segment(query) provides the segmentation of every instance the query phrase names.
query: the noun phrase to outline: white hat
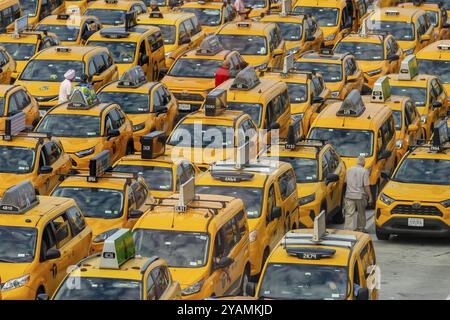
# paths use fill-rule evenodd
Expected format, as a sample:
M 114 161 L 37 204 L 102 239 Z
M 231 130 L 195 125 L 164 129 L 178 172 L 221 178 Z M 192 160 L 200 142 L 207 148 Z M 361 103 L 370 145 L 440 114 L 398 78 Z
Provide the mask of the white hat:
M 64 78 L 68 80 L 73 80 L 75 77 L 75 70 L 71 69 L 69 70 L 64 74 Z

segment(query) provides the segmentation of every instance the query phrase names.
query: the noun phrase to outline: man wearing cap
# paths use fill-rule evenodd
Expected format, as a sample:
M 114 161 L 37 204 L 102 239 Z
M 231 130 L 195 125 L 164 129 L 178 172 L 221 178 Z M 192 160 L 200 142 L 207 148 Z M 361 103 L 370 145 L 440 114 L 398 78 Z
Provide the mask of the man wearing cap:
M 358 156 L 357 165 L 348 169 L 346 175 L 346 192 L 344 201 L 345 213 L 345 230 L 354 230 L 362 232 L 365 232 L 366 220 L 365 209 L 368 203 L 372 203 L 372 196 L 370 190 L 369 175 L 369 171 L 364 168 L 365 164 L 365 156 Z M 356 229 L 354 223 L 356 210 L 357 212 L 357 217 Z
M 72 91 L 72 81 L 75 77 L 75 70 L 71 69 L 64 74 L 64 76 L 65 80 L 61 83 L 59 90 L 59 96 L 58 103 L 62 103 L 67 102 Z
M 218 68 L 215 74 L 215 84 L 216 88 L 218 86 L 229 79 L 230 78 L 229 67 L 230 69 L 230 64 L 229 60 L 225 60 L 221 67 Z

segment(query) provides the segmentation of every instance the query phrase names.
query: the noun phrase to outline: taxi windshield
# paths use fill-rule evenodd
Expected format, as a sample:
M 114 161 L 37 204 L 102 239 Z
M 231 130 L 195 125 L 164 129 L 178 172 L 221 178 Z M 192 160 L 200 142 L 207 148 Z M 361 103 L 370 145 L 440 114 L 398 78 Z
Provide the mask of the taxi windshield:
M 297 70 L 304 71 L 308 71 L 320 73 L 322 75 L 325 82 L 337 82 L 342 81 L 342 66 L 339 64 L 326 63 L 312 62 L 295 62 L 293 67 Z
M 165 259 L 170 267 L 179 268 L 196 268 L 205 266 L 208 260 L 209 235 L 207 233 L 195 232 L 169 231 L 163 230 L 141 229 L 135 229 L 133 232 L 136 250 L 136 254 L 147 257 L 156 256 Z
M 126 11 L 122 10 L 108 9 L 87 9 L 84 14 L 86 16 L 93 16 L 97 17 L 102 24 L 113 25 L 118 25 L 124 23 L 124 19 L 125 17 Z
M 175 44 L 176 36 L 176 27 L 172 25 L 156 24 L 144 24 L 147 25 L 154 26 L 159 28 L 160 29 L 163 36 L 163 41 L 165 45 Z
M 290 103 L 299 103 L 306 102 L 308 98 L 308 88 L 306 84 L 298 83 L 286 83 L 286 84 L 288 88 L 288 94 L 290 99 Z
M 429 60 L 417 59 L 417 61 L 419 68 L 419 73 L 422 74 L 430 74 L 434 75 L 439 76 L 443 83 L 450 83 L 450 60 L 445 60 L 441 59 L 437 60 Z
M 68 25 L 37 25 L 36 30 L 42 31 L 46 30 L 45 31 L 53 33 L 57 35 L 60 41 L 76 41 L 80 30 L 79 26 L 73 26 L 68 23 Z
M 29 148 L 13 146 L 0 146 L 0 173 L 10 173 L 23 174 L 32 172 L 34 167 L 35 156 L 35 152 L 33 149 Z
M 394 86 L 391 86 L 391 94 L 394 95 L 410 97 L 415 103 L 417 107 L 423 107 L 426 105 L 427 99 L 427 93 L 426 88 L 414 87 Z
M 333 51 L 336 53 L 344 54 L 343 53 L 349 52 L 354 55 L 357 60 L 369 60 L 367 61 L 375 60 L 379 61 L 384 59 L 383 47 L 381 44 L 365 42 L 339 42 L 336 46 Z
M 431 24 L 435 27 L 437 27 L 439 23 L 438 12 L 434 11 L 426 11 L 426 13 L 428 16 Z
M 361 155 L 372 156 L 373 152 L 373 132 L 365 130 L 344 129 L 328 128 L 322 128 L 314 127 L 310 133 L 309 138 L 314 139 L 324 140 L 328 143 L 332 144 L 338 153 L 343 157 L 355 158 Z
M 24 61 L 28 60 L 35 54 L 36 48 L 36 44 L 28 43 L 20 43 L 4 42 L 0 42 L 0 46 L 3 46 L 6 50 L 12 57 L 15 61 Z
M 51 195 L 55 196 L 71 198 L 75 200 L 83 213 L 84 216 L 88 218 L 116 219 L 122 216 L 124 199 L 123 198 L 123 193 L 118 190 L 99 188 L 81 187 L 83 188 L 75 187 L 58 187 Z
M 120 92 L 100 92 L 98 95 L 99 100 L 102 102 L 111 102 L 119 104 L 122 110 L 127 114 L 144 114 L 150 112 L 150 108 L 149 95 L 144 93 Z
M 450 160 L 434 159 L 407 158 L 400 164 L 398 169 L 393 178 L 393 181 L 405 183 L 429 184 L 438 185 L 450 185 L 449 173 L 450 171 Z
M 227 105 L 227 109 L 231 110 L 235 110 L 244 112 L 250 115 L 254 122 L 259 126 L 261 122 L 262 106 L 261 104 L 256 103 L 234 102 L 228 102 Z
M 28 15 L 29 16 L 36 16 L 38 3 L 40 1 L 36 0 L 19 0 L 20 6 L 22 10 L 24 16 Z
M 127 279 L 113 278 L 83 277 L 75 276 L 69 276 L 60 287 L 58 291 L 55 295 L 54 300 L 141 300 L 141 281 L 131 280 Z
M 210 125 L 198 123 L 199 124 L 182 124 L 177 127 L 171 136 L 168 144 L 173 146 L 194 148 L 198 147 L 203 148 L 216 148 L 225 149 L 234 147 L 234 127 L 217 125 Z
M 370 33 L 371 31 L 375 33 L 378 31 L 387 32 L 393 36 L 398 41 L 411 41 L 415 39 L 414 25 L 412 23 L 397 21 L 385 21 L 373 20 L 367 19 L 366 26 L 367 32 Z
M 135 42 L 101 41 L 92 41 L 88 42 L 88 46 L 93 46 L 106 47 L 110 52 L 113 58 L 115 64 L 128 64 L 132 63 L 135 59 L 136 44 Z
M 290 157 L 285 156 L 281 157 L 271 156 L 273 157 L 261 157 L 261 158 L 270 160 L 286 162 L 291 164 L 295 172 L 296 176 L 296 183 L 303 183 L 316 182 L 319 180 L 318 169 L 318 164 L 317 159 L 308 158 Z
M 0 226 L 0 243 L 2 244 L 0 247 L 0 263 L 22 263 L 31 262 L 34 260 L 37 237 L 37 231 L 35 228 L 10 226 Z
M 242 55 L 267 55 L 267 45 L 265 36 L 241 35 L 219 34 L 217 36 L 223 47 L 227 50 L 234 50 L 238 51 Z
M 263 197 L 263 189 L 261 188 L 228 186 L 210 185 L 212 186 L 204 185 L 196 185 L 196 193 L 201 194 L 219 194 L 225 196 L 240 198 L 244 203 L 246 210 L 248 219 L 252 219 L 257 218 L 261 216 L 261 212 Z
M 221 24 L 221 10 L 219 9 L 203 8 L 183 8 L 182 11 L 187 12 L 194 13 L 197 17 L 201 25 L 208 26 L 217 26 Z
M 401 130 L 402 126 L 402 112 L 398 110 L 393 110 L 394 122 L 395 130 L 397 131 Z
M 275 23 L 280 27 L 282 36 L 283 39 L 287 41 L 296 41 L 301 40 L 302 36 L 302 24 L 298 23 L 277 22 Z
M 267 4 L 267 1 L 265 0 L 245 0 L 244 3 L 245 8 L 265 8 Z
M 347 268 L 340 266 L 331 266 L 314 264 L 280 263 L 269 263 L 266 268 L 257 297 L 273 299 L 324 300 L 342 300 L 346 298 L 348 281 L 347 276 Z
M 146 165 L 146 166 L 137 165 L 133 165 L 119 164 L 113 168 L 113 171 L 120 172 L 137 173 L 143 177 L 145 182 L 150 190 L 165 191 L 169 191 L 173 189 L 172 168 Z
M 202 78 L 214 78 L 216 70 L 223 65 L 223 60 L 203 59 L 177 59 L 173 66 L 170 70 L 168 74 L 170 76 L 179 77 Z
M 337 26 L 339 19 L 339 8 L 319 7 L 310 7 L 298 6 L 294 8 L 294 12 L 314 16 L 320 28 L 321 27 L 328 27 Z
M 47 133 L 59 137 L 96 137 L 100 136 L 100 118 L 95 116 L 94 116 L 64 114 L 47 114 L 36 129 L 36 132 L 43 133 Z
M 20 80 L 29 81 L 57 82 L 62 82 L 64 79 L 64 75 L 68 70 L 73 69 L 75 72 L 75 77 L 74 81 L 79 82 L 83 73 L 84 75 L 84 64 L 82 61 L 68 60 L 31 60 L 26 66 L 20 76 Z

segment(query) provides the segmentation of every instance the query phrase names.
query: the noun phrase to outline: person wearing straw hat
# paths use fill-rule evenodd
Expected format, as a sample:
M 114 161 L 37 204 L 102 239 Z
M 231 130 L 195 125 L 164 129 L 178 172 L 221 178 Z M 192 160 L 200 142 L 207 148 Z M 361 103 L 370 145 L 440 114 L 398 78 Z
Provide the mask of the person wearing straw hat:
M 64 79 L 61 84 L 59 90 L 59 95 L 58 102 L 59 104 L 68 101 L 72 91 L 72 82 L 75 77 L 75 70 L 71 69 L 64 74 L 65 81 Z

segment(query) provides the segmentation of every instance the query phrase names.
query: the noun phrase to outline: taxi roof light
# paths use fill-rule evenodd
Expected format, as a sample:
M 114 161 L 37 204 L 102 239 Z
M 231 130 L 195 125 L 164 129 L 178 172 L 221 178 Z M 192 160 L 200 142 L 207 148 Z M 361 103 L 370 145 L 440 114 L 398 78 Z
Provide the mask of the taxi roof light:
M 56 51 L 59 52 L 67 53 L 72 51 L 70 47 L 62 46 L 60 46 L 56 48 Z
M 390 10 L 386 10 L 385 13 L 386 15 L 393 16 L 397 16 L 401 13 L 397 10 L 392 10 L 392 9 Z
M 249 90 L 255 87 L 259 84 L 260 84 L 260 80 L 257 75 L 254 67 L 252 66 L 247 66 L 247 67 L 240 71 L 236 76 L 232 84 L 231 85 L 231 89 L 242 90 Z
M 241 146 L 236 148 L 236 161 L 235 166 L 236 164 L 236 169 L 240 169 L 250 163 L 250 142 L 248 138 L 247 138 L 245 143 Z
M 227 102 L 227 91 L 224 89 L 217 88 L 215 89 L 214 89 L 208 93 L 205 99 L 204 105 L 205 115 L 208 116 L 217 116 L 222 113 L 226 110 Z
M 89 161 L 89 176 L 87 177 L 87 181 L 90 182 L 97 182 L 99 177 L 101 177 L 110 167 L 110 157 L 109 150 L 105 150 L 98 154 Z
M 157 18 L 159 19 L 164 17 L 162 13 L 163 12 L 158 11 L 154 11 L 154 10 L 150 12 L 149 17 L 150 18 Z
M 450 44 L 446 44 L 442 43 L 443 44 L 440 44 L 436 47 L 440 50 L 446 50 L 446 51 L 450 50 Z
M 374 84 L 374 85 L 372 93 L 371 102 L 385 102 L 391 95 L 391 88 L 389 82 L 389 80 L 387 76 L 383 76 L 379 78 L 378 78 Z
M 327 234 L 326 227 L 326 218 L 325 211 L 322 211 L 314 220 L 314 221 L 313 231 L 314 229 L 312 241 L 319 242 L 323 236 Z
M 440 151 L 442 148 L 442 146 L 450 140 L 448 132 L 448 123 L 447 119 L 443 119 L 434 129 L 433 136 L 431 143 L 432 141 L 432 150 Z
M 242 172 L 230 171 L 230 172 L 223 170 L 224 171 L 218 170 L 211 170 L 211 177 L 217 180 L 224 182 L 235 182 L 250 181 L 254 178 L 254 174 L 252 173 L 246 172 Z
M 39 200 L 37 196 L 34 188 L 31 182 L 27 180 L 20 183 L 8 189 L 4 192 L 3 197 L 0 202 L 0 213 L 7 214 L 22 214 L 38 204 Z
M 419 74 L 419 72 L 416 57 L 415 55 L 408 55 L 401 63 L 400 69 L 398 77 L 399 80 L 412 80 L 415 76 Z
M 141 136 L 140 140 L 141 144 L 141 159 L 154 159 L 164 154 L 165 150 L 165 133 L 162 131 L 154 131 L 150 133 L 142 136 Z
M 215 55 L 223 50 L 223 47 L 220 42 L 216 35 L 212 34 L 213 35 L 208 35 L 201 43 L 199 47 L 196 51 L 197 56 L 198 55 Z
M 190 179 L 180 186 L 179 197 L 179 201 L 177 205 L 175 206 L 175 210 L 179 213 L 187 212 L 187 208 L 190 203 L 195 199 L 195 179 L 196 178 L 192 177 Z
M 70 18 L 70 14 L 65 13 L 63 14 L 58 14 L 57 16 L 57 20 L 68 20 Z
M 134 66 L 123 73 L 118 82 L 117 87 L 122 88 L 137 88 L 141 86 L 143 84 L 147 82 L 147 78 L 141 66 Z
M 105 0 L 105 3 L 110 4 L 117 4 L 118 2 L 118 0 Z
M 3 136 L 4 141 L 10 141 L 13 137 L 26 129 L 26 116 L 24 112 L 20 112 L 12 116 L 6 118 L 5 123 L 5 132 Z
M 87 110 L 91 108 L 96 105 L 97 105 L 98 101 L 98 99 L 88 99 L 82 91 L 85 88 L 79 88 L 75 87 L 73 92 L 69 98 L 69 100 L 67 108 L 69 110 Z M 95 93 L 94 91 L 94 95 L 95 97 Z
M 118 230 L 104 241 L 104 243 L 100 261 L 99 269 L 119 269 L 126 262 L 131 259 L 135 257 L 135 246 L 133 238 L 130 230 L 122 228 Z
M 237 27 L 244 28 L 250 28 L 251 23 L 249 22 L 237 22 Z
M 290 150 L 295 149 L 297 142 L 300 141 L 303 135 L 303 130 L 302 121 L 303 120 L 299 119 L 289 125 L 287 138 L 285 146 L 285 148 Z
M 342 102 L 341 106 L 335 115 L 340 116 L 346 116 L 357 117 L 361 115 L 364 111 L 365 110 L 365 106 L 363 102 L 360 94 L 358 90 L 355 89 L 354 88 Z
M 322 55 L 333 55 L 333 49 L 331 48 L 321 48 L 319 53 Z

